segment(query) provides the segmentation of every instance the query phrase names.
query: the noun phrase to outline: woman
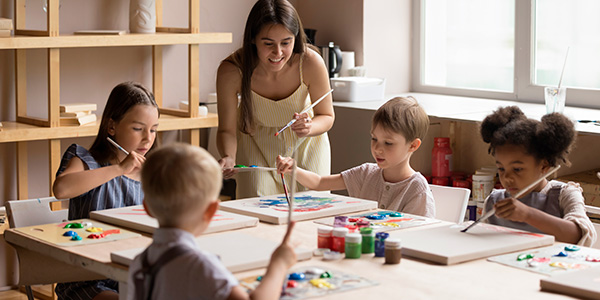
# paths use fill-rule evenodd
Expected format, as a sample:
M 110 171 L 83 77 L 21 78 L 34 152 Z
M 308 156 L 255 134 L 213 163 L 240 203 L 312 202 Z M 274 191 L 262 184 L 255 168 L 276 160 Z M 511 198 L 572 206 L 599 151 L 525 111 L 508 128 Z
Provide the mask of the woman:
M 237 173 L 232 168 L 237 164 L 275 167 L 277 155 L 291 156 L 293 152 L 297 152 L 298 166 L 322 175 L 330 174 L 330 149 L 327 132 L 335 122 L 331 94 L 307 113 L 297 114 L 330 90 L 328 73 L 321 57 L 316 51 L 307 46 L 305 34 L 297 12 L 287 0 L 259 0 L 253 7 L 247 19 L 242 47 L 223 61 L 218 69 L 217 82 L 219 125 L 217 136 L 217 146 L 222 157 L 219 162 L 224 169 L 224 177 L 229 178 Z M 284 193 L 281 179 L 276 172 L 253 172 L 239 172 L 237 179 L 237 198 L 241 198 Z M 275 137 L 275 133 L 289 122 L 291 118 L 298 119 L 292 126 Z M 241 97 L 238 107 L 238 93 Z

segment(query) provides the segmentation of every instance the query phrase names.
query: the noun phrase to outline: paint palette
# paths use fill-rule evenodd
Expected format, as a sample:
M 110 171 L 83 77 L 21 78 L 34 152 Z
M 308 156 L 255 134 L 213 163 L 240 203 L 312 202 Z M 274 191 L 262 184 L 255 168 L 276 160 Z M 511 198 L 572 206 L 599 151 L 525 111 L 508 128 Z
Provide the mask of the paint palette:
M 488 258 L 488 261 L 495 262 L 509 266 L 533 272 L 549 275 L 560 273 L 564 273 L 594 267 L 600 267 L 600 250 L 586 247 L 582 247 L 563 243 L 557 243 L 553 246 L 496 256 Z
M 540 234 L 489 224 L 480 224 L 472 228 L 467 232 L 461 232 L 469 223 L 459 225 L 455 224 L 411 231 L 395 231 L 390 233 L 390 238 L 400 238 L 402 242 L 402 254 L 442 264 L 449 265 L 511 252 L 551 245 L 554 243 L 554 236 Z
M 307 191 L 295 195 L 294 200 L 293 220 L 298 221 L 313 219 L 361 211 L 374 209 L 378 206 L 376 201 L 355 198 L 323 192 Z M 223 202 L 220 207 L 222 210 L 256 217 L 265 222 L 277 224 L 283 224 L 287 223 L 289 207 L 285 195 L 280 195 L 266 196 Z
M 83 219 L 66 222 L 15 228 L 15 230 L 44 241 L 50 243 L 60 246 L 75 246 L 106 242 L 130 238 L 140 237 L 140 234 L 99 222 L 88 219 Z
M 90 212 L 90 218 L 124 227 L 149 233 L 153 233 L 158 226 L 158 221 L 146 213 L 142 205 L 132 206 L 110 209 L 95 211 Z M 207 229 L 204 234 L 255 226 L 258 224 L 258 219 L 256 218 L 218 210 L 213 217 Z
M 288 278 L 285 289 L 282 293 L 280 300 L 306 299 L 305 298 L 326 296 L 334 293 L 343 292 L 355 289 L 378 285 L 377 282 L 352 274 L 314 266 L 312 267 L 305 267 L 294 270 L 293 273 L 288 274 Z M 253 276 L 240 280 L 240 284 L 249 292 L 253 291 L 260 284 L 259 277 Z
M 596 267 L 583 270 L 561 274 L 547 278 L 542 278 L 540 281 L 540 286 L 542 290 L 547 291 L 561 293 L 581 298 L 594 299 L 600 299 L 600 268 Z
M 370 226 L 374 232 L 384 232 L 406 228 L 421 226 L 429 224 L 439 223 L 441 221 L 416 215 L 414 215 L 391 211 L 377 211 L 377 212 L 355 215 L 347 217 L 347 226 L 349 229 Z M 338 217 L 330 217 L 317 220 L 314 221 L 315 223 L 330 226 L 334 226 L 335 220 Z
M 237 272 L 266 267 L 269 263 L 272 252 L 279 246 L 279 243 L 259 238 L 238 232 L 229 232 L 215 235 L 196 237 L 196 243 L 200 249 L 218 255 L 224 266 L 231 272 Z M 130 265 L 134 258 L 146 248 L 135 248 L 126 250 L 111 252 L 111 259 L 113 262 L 125 265 Z M 312 250 L 303 248 L 294 248 L 298 261 L 307 260 L 312 257 Z M 239 250 L 243 248 L 243 253 Z

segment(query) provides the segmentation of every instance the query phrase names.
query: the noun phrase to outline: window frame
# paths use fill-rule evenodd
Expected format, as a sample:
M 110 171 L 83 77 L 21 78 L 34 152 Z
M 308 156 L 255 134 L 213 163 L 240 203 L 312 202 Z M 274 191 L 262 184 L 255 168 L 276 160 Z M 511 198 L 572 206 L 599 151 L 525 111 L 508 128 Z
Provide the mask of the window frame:
M 515 35 L 513 92 L 505 92 L 469 89 L 428 85 L 422 84 L 424 65 L 424 57 L 421 51 L 424 47 L 424 22 L 422 15 L 425 0 L 412 0 L 412 32 L 413 36 L 412 47 L 413 58 L 411 65 L 411 91 L 417 92 L 472 97 L 535 103 L 544 103 L 543 94 L 544 96 L 543 86 L 533 84 L 534 72 L 534 66 L 535 32 L 534 16 L 536 0 L 515 0 Z M 600 108 L 600 90 L 575 88 L 567 87 L 567 106 L 595 108 Z

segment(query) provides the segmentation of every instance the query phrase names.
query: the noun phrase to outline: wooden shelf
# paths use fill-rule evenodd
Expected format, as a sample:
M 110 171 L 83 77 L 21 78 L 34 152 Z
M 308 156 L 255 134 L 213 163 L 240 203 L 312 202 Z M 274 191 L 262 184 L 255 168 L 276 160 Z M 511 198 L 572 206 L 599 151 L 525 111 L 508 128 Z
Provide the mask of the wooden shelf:
M 57 139 L 83 137 L 95 136 L 98 132 L 100 121 L 99 119 L 96 123 L 79 126 L 47 127 L 38 126 L 15 122 L 2 122 L 3 126 L 0 132 L 0 143 Z M 205 128 L 216 127 L 218 123 L 217 115 L 210 112 L 207 116 L 203 117 L 190 118 L 186 117 L 178 117 L 170 115 L 162 115 L 159 120 L 159 124 L 158 131 L 166 131 Z
M 17 36 L 0 39 L 0 49 L 37 49 L 60 48 L 102 47 L 144 46 L 183 44 L 205 44 L 228 43 L 232 43 L 232 33 L 156 33 L 154 34 L 137 34 L 115 35 L 64 35 L 52 37 L 44 36 Z

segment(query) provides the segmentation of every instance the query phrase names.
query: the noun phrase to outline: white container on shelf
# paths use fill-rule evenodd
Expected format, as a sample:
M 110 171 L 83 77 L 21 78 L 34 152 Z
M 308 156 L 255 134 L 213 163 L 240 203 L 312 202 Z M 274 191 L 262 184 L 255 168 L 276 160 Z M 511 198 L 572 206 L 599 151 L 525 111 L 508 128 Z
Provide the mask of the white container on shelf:
M 385 84 L 385 78 L 353 77 L 339 77 L 337 78 L 331 78 L 331 83 L 333 90 L 333 101 L 343 101 L 352 102 L 367 101 L 384 100 Z

